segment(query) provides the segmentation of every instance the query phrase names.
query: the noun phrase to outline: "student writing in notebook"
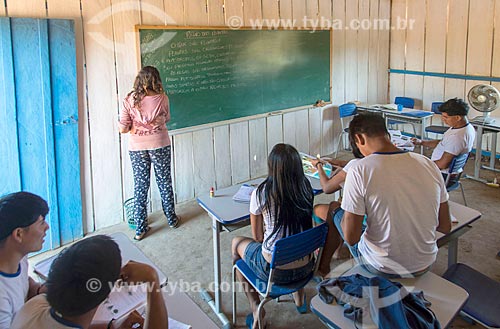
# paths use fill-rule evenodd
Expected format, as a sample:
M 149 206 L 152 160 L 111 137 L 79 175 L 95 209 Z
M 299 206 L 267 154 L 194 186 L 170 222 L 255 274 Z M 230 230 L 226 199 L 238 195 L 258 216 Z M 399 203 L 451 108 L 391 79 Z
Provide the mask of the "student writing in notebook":
M 44 287 L 28 276 L 28 262 L 27 257 L 28 253 L 41 250 L 49 226 L 45 220 L 49 209 L 46 201 L 37 195 L 27 192 L 18 192 L 3 196 L 0 200 L 0 329 L 9 329 L 15 314 L 27 300 L 44 291 Z
M 355 144 L 364 156 L 352 166 L 347 174 L 344 186 L 342 204 L 333 212 L 333 222 L 338 233 L 335 239 L 326 242 L 338 245 L 342 239 L 349 244 L 351 252 L 359 264 L 374 274 L 390 277 L 397 277 L 403 275 L 420 275 L 426 272 L 435 261 L 438 249 L 436 243 L 436 231 L 447 234 L 451 228 L 451 223 L 448 202 L 448 195 L 440 171 L 431 160 L 419 154 L 403 151 L 392 144 L 383 117 L 372 114 L 358 114 L 349 124 L 349 137 L 351 144 Z M 365 215 L 367 226 L 363 230 L 363 222 Z
M 156 270 L 145 264 L 134 262 L 130 262 L 121 268 L 121 256 L 119 247 L 110 237 L 103 235 L 98 235 L 80 241 L 62 251 L 54 261 L 51 267 L 46 285 L 47 293 L 33 298 L 20 309 L 12 324 L 12 329 L 35 329 L 44 328 L 59 329 L 80 328 L 84 329 L 93 328 L 130 328 L 163 329 L 168 328 L 168 316 Z M 132 284 L 141 282 L 148 283 L 146 316 L 143 324 L 142 317 L 136 313 L 132 313 L 120 323 L 113 319 L 106 323 L 91 323 L 98 306 L 106 299 L 110 292 L 112 287 L 120 277 L 126 283 Z

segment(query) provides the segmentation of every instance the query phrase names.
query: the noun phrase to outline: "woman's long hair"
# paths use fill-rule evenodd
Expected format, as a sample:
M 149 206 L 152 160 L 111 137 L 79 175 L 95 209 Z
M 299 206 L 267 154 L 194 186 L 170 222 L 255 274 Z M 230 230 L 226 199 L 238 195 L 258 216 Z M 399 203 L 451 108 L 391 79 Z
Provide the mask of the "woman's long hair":
M 146 95 L 148 90 L 152 91 L 157 94 L 163 93 L 164 91 L 161 80 L 159 72 L 155 67 L 151 66 L 145 66 L 140 70 L 135 79 L 133 90 L 129 94 L 129 95 L 133 93 L 134 107 L 140 110 L 141 101 Z
M 272 234 L 268 237 L 264 243 L 267 243 L 277 232 L 283 232 L 283 237 L 293 235 L 308 229 L 312 228 L 312 222 L 313 200 L 314 196 L 312 188 L 309 181 L 304 174 L 301 157 L 298 152 L 293 146 L 286 144 L 277 144 L 273 148 L 268 158 L 268 176 L 263 183 L 260 184 L 257 191 L 257 195 L 259 202 L 267 212 L 274 215 L 275 222 Z

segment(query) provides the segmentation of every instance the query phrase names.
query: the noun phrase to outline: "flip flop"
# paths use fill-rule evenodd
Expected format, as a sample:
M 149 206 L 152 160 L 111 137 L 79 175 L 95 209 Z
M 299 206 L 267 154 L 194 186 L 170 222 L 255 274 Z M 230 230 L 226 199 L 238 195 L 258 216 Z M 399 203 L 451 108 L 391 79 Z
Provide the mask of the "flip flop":
M 246 317 L 246 322 L 245 320 L 246 326 L 250 329 L 254 328 L 253 327 L 253 323 L 254 319 L 253 317 L 253 313 L 249 313 Z M 267 328 L 267 324 L 264 320 L 264 323 L 263 328 L 265 329 Z
M 313 276 L 312 281 L 319 284 L 320 283 L 324 280 L 322 276 L 318 275 L 314 275 L 316 276 Z
M 246 321 L 245 322 L 248 328 L 251 329 L 253 328 L 253 313 L 249 313 L 246 317 Z
M 136 234 L 133 239 L 136 241 L 141 241 L 150 230 L 152 228 L 149 226 L 147 226 L 145 230 L 141 233 L 140 234 Z
M 296 306 L 297 311 L 301 314 L 306 314 L 308 312 L 308 308 L 306 299 L 306 295 L 304 292 L 303 303 L 300 307 L 298 306 Z
M 178 227 L 181 220 L 181 217 L 180 216 L 176 216 L 175 220 L 171 222 L 168 222 L 169 227 L 172 228 L 176 228 Z

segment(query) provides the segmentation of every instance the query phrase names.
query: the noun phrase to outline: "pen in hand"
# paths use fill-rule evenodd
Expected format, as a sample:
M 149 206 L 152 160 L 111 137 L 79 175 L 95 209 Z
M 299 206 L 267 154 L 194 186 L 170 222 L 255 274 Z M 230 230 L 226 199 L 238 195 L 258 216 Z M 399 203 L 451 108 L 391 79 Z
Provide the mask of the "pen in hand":
M 321 160 L 321 155 L 318 153 L 316 156 L 316 161 L 317 159 L 320 163 L 324 164 L 327 164 L 328 162 L 322 159 Z

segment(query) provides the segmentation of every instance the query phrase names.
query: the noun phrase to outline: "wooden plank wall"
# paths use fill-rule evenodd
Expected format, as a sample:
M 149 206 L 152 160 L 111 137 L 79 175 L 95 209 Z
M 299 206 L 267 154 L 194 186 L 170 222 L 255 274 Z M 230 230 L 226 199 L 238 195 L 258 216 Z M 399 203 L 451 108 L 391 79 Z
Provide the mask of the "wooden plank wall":
M 467 76 L 500 77 L 500 30 L 498 26 L 500 19 L 500 0 L 473 1 L 469 0 L 445 0 L 441 1 L 419 0 L 392 0 L 391 19 L 395 27 L 399 20 L 414 19 L 413 28 L 391 30 L 390 57 L 390 69 L 463 75 Z M 415 99 L 416 107 L 430 110 L 432 102 L 445 100 L 456 97 L 466 100 L 468 91 L 476 84 L 491 84 L 498 88 L 500 83 L 488 80 L 460 79 L 441 77 L 391 73 L 389 93 L 391 102 L 397 96 L 407 96 Z M 471 108 L 469 115 L 471 118 L 482 114 Z M 485 135 L 484 146 L 488 146 L 490 135 Z M 492 113 L 493 117 L 500 117 L 500 110 Z
M 275 20 L 281 26 L 308 27 L 329 24 L 335 28 L 332 34 L 332 103 L 337 104 L 357 100 L 364 102 L 382 103 L 388 101 L 389 30 L 349 28 L 352 20 L 390 18 L 391 0 L 282 0 L 278 1 L 242 0 L 26 0 L 0 1 L 0 15 L 75 19 L 79 100 L 79 125 L 83 211 L 86 233 L 123 221 L 122 202 L 133 195 L 133 181 L 127 149 L 127 136 L 118 134 L 116 124 L 122 100 L 131 87 L 137 70 L 137 55 L 133 29 L 135 24 L 224 26 L 229 23 L 232 16 L 239 16 L 247 27 L 257 19 Z M 276 143 L 285 141 L 293 143 L 300 151 L 325 154 L 334 152 L 340 127 L 336 106 L 306 109 L 294 112 L 231 123 L 180 134 L 172 132 L 174 188 L 177 202 L 190 200 L 201 193 L 207 193 L 210 187 L 220 188 L 266 174 L 267 169 L 266 160 L 268 152 Z M 154 212 L 161 208 L 158 190 L 152 179 L 151 208 Z
M 414 19 L 413 28 L 391 31 L 390 68 L 393 69 L 491 77 L 500 77 L 500 30 L 497 25 L 500 21 L 500 0 L 473 1 L 469 0 L 445 0 L 441 1 L 419 0 L 392 0 L 391 18 L 395 27 L 397 20 Z M 390 99 L 393 100 L 395 96 L 407 96 L 415 98 L 417 107 L 429 109 L 432 102 L 457 97 L 465 99 L 470 88 L 477 83 L 493 84 L 498 87 L 499 83 L 488 81 L 480 81 L 390 73 Z M 480 113 L 472 110 L 470 116 L 474 117 Z M 500 117 L 500 112 L 491 115 Z

